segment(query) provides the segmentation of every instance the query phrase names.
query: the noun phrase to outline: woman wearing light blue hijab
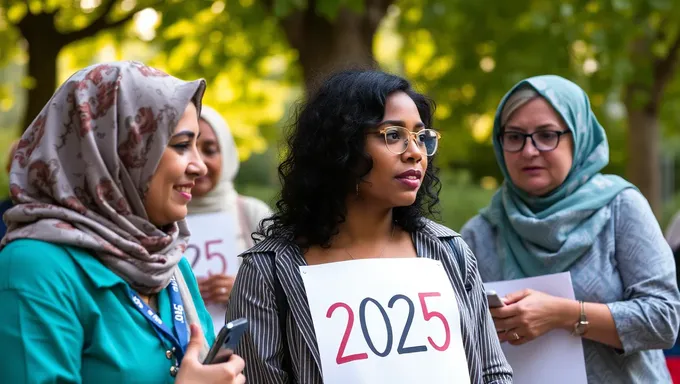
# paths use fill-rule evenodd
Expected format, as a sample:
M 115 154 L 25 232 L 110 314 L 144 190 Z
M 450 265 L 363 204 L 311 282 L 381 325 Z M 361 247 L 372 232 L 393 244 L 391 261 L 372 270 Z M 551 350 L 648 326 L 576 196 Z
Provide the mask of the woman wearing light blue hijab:
M 561 77 L 549 75 L 525 79 L 513 87 L 500 102 L 494 121 L 494 151 L 505 180 L 489 205 L 463 227 L 462 235 L 477 257 L 483 281 L 507 280 L 570 271 L 577 300 L 569 300 L 530 290 L 511 293 L 504 298 L 506 306 L 491 310 L 500 340 L 515 345 L 524 344 L 554 329 L 565 329 L 582 338 L 589 382 L 654 383 L 671 382 L 661 349 L 670 348 L 675 341 L 680 323 L 680 296 L 675 278 L 675 266 L 672 253 L 646 200 L 633 185 L 619 177 L 599 173 L 609 160 L 609 149 L 605 132 L 593 113 L 586 93 L 577 85 Z

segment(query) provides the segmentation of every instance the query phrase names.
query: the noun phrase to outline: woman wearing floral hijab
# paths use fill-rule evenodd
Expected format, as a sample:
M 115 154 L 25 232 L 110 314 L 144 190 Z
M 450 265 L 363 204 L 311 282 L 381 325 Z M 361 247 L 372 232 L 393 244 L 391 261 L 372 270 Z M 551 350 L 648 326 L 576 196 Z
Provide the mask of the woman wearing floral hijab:
M 0 362 L 3 382 L 145 382 L 196 382 L 244 383 L 242 359 L 235 357 L 227 363 L 205 366 L 201 363 L 213 338 L 213 328 L 187 261 L 182 256 L 189 233 L 184 222 L 193 181 L 207 172 L 196 148 L 199 114 L 205 83 L 201 81 L 185 82 L 137 62 L 119 62 L 88 67 L 71 76 L 58 90 L 24 134 L 17 147 L 10 174 L 10 194 L 16 205 L 5 213 L 8 230 L 0 245 L 0 325 L 0 345 L 9 352 Z
M 8 197 L 0 202 L 0 238 L 1 240 L 6 231 L 6 226 L 2 218 L 4 212 L 11 208 L 13 205 L 12 199 Z M 18 140 L 11 144 L 7 155 L 7 159 L 6 171 L 9 176 L 11 163 L 14 155 L 14 152 L 18 143 Z

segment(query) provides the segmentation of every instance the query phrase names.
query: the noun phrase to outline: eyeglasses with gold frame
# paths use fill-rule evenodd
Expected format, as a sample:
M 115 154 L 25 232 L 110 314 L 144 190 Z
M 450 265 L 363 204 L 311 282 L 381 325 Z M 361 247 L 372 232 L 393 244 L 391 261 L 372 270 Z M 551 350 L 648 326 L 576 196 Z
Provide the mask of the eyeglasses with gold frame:
M 388 150 L 393 153 L 399 155 L 403 154 L 407 150 L 409 142 L 414 141 L 422 152 L 428 156 L 433 156 L 436 152 L 438 148 L 438 143 L 441 136 L 439 132 L 432 129 L 424 129 L 414 132 L 404 127 L 396 126 L 388 126 L 375 133 L 383 136 Z M 389 135 L 397 135 L 392 137 Z

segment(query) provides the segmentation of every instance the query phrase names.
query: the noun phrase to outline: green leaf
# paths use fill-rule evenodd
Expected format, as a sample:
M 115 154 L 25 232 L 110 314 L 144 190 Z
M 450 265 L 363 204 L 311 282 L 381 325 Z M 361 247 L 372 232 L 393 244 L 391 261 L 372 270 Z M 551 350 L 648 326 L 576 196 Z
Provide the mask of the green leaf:
M 273 12 L 276 17 L 280 19 L 284 18 L 295 10 L 294 4 L 292 0 L 274 0 Z
M 315 10 L 317 14 L 326 18 L 331 21 L 335 19 L 343 3 L 341 0 L 321 0 L 317 1 Z
M 365 12 L 365 5 L 364 0 L 345 0 L 345 3 L 348 9 L 360 14 Z
M 20 3 L 16 3 L 10 6 L 7 10 L 7 16 L 8 20 L 12 23 L 18 23 L 26 14 L 28 10 L 26 3 L 22 2 Z

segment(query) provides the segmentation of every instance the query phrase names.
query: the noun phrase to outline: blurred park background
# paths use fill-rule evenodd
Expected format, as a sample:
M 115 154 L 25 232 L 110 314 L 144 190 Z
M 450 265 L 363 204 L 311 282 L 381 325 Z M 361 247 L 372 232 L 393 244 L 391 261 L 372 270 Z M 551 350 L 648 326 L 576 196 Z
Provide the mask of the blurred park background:
M 204 102 L 222 112 L 232 128 L 243 164 L 236 184 L 241 193 L 257 196 L 273 205 L 278 189 L 277 166 L 282 135 L 296 102 L 314 88 L 316 80 L 334 69 L 375 63 L 385 70 L 405 76 L 437 102 L 436 126 L 443 136 L 437 162 L 442 171 L 441 220 L 456 230 L 486 204 L 501 181 L 491 146 L 492 121 L 497 104 L 508 89 L 524 77 L 550 73 L 562 75 L 578 83 L 589 93 L 592 106 L 608 133 L 611 161 L 605 171 L 626 176 L 648 197 L 663 227 L 680 205 L 678 155 L 680 151 L 680 76 L 680 1 L 674 0 L 513 0 L 154 0 L 0 0 L 0 151 L 5 154 L 11 141 L 20 135 L 47 102 L 58 84 L 82 67 L 98 62 L 137 59 L 183 79 L 206 78 L 209 87 Z M 7 194 L 7 174 L 0 174 L 0 197 Z

